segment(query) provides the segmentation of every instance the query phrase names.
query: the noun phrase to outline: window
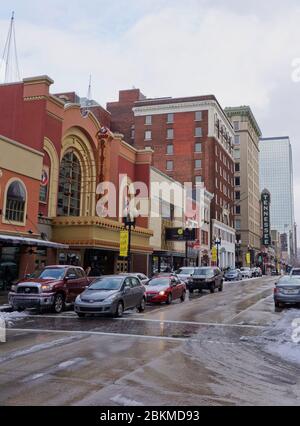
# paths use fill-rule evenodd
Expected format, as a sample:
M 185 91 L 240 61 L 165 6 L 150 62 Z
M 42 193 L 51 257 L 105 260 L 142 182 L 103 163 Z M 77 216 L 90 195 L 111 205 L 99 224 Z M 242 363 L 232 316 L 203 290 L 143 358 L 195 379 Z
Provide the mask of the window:
M 63 158 L 61 163 L 59 177 L 58 211 L 58 216 L 71 216 L 76 217 L 80 216 L 81 196 L 81 184 L 82 180 L 81 173 L 81 168 L 80 163 L 77 157 L 73 151 L 66 154 Z
M 202 183 L 203 181 L 203 180 L 202 176 L 196 176 L 195 179 L 195 183 L 196 185 Z
M 202 137 L 203 134 L 202 129 L 201 127 L 197 127 L 196 129 L 195 127 L 195 137 Z
M 145 140 L 152 140 L 152 132 L 150 131 L 146 131 L 145 134 Z
M 241 182 L 241 181 L 240 177 L 236 177 L 235 180 L 235 186 L 240 186 Z
M 173 171 L 174 164 L 173 161 L 167 161 L 167 166 L 166 164 L 167 171 Z
M 240 163 L 235 163 L 235 172 L 240 172 Z
M 6 200 L 5 220 L 14 222 L 23 223 L 25 219 L 26 194 L 25 188 L 22 183 L 18 181 L 13 181 L 9 186 L 7 191 Z
M 195 113 L 195 121 L 202 121 L 202 111 L 198 111 L 196 112 Z
M 195 153 L 201 153 L 202 151 L 202 144 L 200 143 L 196 143 L 195 146 Z
M 235 145 L 240 145 L 240 135 L 235 135 L 234 141 Z
M 146 116 L 145 120 L 145 124 L 148 125 L 152 125 L 152 116 Z
M 170 124 L 174 123 L 174 114 L 171 113 L 167 115 L 167 123 Z
M 135 126 L 132 126 L 131 129 L 131 139 L 135 139 Z
M 239 159 L 241 158 L 240 154 L 240 150 L 239 149 L 235 149 L 234 152 L 234 158 L 238 160 Z
M 236 200 L 240 200 L 241 196 L 241 195 L 240 191 L 236 191 L 235 194 L 235 198 Z
M 174 130 L 172 129 L 168 129 L 167 132 L 167 139 L 173 139 L 174 137 Z
M 202 161 L 200 160 L 195 160 L 195 169 L 201 169 L 202 167 Z
M 237 219 L 235 221 L 235 228 L 238 230 L 242 229 L 241 228 L 241 220 Z
M 236 210 L 235 208 L 236 211 L 234 212 L 238 215 L 242 214 L 241 213 L 241 206 L 237 205 L 239 206 L 236 206 Z
M 168 144 L 170 145 L 167 145 L 167 154 L 169 155 L 173 155 L 174 153 L 174 146 L 172 144 Z
M 240 126 L 239 121 L 235 121 L 234 120 L 233 125 L 235 131 L 239 131 L 240 130 Z

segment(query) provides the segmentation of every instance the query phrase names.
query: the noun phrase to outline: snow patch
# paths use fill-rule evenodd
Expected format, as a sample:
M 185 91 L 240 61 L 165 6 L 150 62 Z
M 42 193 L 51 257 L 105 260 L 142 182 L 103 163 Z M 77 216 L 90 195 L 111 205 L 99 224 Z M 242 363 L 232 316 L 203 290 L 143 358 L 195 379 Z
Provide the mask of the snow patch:
M 120 395 L 119 395 L 112 398 L 111 397 L 111 401 L 116 403 L 117 404 L 121 406 L 142 406 L 145 404 L 136 401 L 127 399 L 128 398 L 123 397 Z
M 65 362 L 59 364 L 58 367 L 60 369 L 66 369 L 74 365 L 85 361 L 85 359 L 81 358 L 74 358 L 76 359 L 69 360 Z
M 23 312 L 0 312 L 0 322 L 2 321 L 6 321 L 5 322 L 8 327 L 12 326 L 15 322 L 19 321 L 27 317 L 29 315 Z

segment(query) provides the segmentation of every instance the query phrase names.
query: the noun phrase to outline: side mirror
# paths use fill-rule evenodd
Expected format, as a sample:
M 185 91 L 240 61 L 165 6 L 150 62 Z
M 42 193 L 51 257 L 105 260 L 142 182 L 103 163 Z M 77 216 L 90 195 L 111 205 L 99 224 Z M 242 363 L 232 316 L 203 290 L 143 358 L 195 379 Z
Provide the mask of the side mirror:
M 130 292 L 131 289 L 130 286 L 125 286 L 124 291 L 126 293 Z

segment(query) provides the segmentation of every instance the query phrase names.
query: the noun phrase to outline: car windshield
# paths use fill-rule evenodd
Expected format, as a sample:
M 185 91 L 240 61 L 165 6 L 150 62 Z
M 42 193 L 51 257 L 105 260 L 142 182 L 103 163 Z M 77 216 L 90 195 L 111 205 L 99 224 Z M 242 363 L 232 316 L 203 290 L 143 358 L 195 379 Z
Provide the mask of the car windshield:
M 215 274 L 213 273 L 215 272 L 211 269 L 199 268 L 201 269 L 196 269 L 194 273 L 196 275 L 202 275 L 207 276 Z
M 294 276 L 300 276 L 300 269 L 296 269 L 292 271 L 291 275 Z
M 279 280 L 277 285 L 295 285 L 299 286 L 300 284 L 300 277 L 294 278 L 288 277 L 284 277 Z
M 250 268 L 243 267 L 242 269 L 241 267 L 241 271 L 250 271 Z
M 232 274 L 233 273 L 237 273 L 238 271 L 239 270 L 234 270 L 232 269 L 230 270 L 226 273 Z
M 106 277 L 94 282 L 89 288 L 89 290 L 98 290 L 105 291 L 120 290 L 123 280 L 123 278 L 113 277 Z
M 170 282 L 169 278 L 157 278 L 149 281 L 149 286 L 155 287 L 156 286 L 167 286 L 171 283 Z
M 176 271 L 177 276 L 178 275 L 192 275 L 194 273 L 194 269 L 184 269 L 182 268 Z
M 59 280 L 63 279 L 65 273 L 65 269 L 61 268 L 47 268 L 40 272 L 35 273 L 37 274 L 33 274 L 29 277 L 31 278 L 48 279 Z

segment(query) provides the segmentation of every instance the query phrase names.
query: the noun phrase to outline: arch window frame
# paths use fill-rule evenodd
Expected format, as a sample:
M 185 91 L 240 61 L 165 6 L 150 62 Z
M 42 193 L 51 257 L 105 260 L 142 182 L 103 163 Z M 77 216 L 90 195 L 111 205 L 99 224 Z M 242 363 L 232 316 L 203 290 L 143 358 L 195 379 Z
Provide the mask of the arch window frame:
M 16 226 L 26 226 L 27 217 L 28 195 L 26 185 L 21 179 L 14 177 L 9 180 L 6 184 L 4 195 L 4 202 L 3 209 L 2 222 L 6 224 L 12 224 Z M 23 201 L 23 210 L 17 208 L 17 204 L 13 206 L 8 206 L 8 193 L 10 186 L 15 183 L 19 183 L 24 191 L 25 195 L 25 201 Z M 11 215 L 16 214 L 15 218 L 11 216 L 8 217 L 8 207 Z M 19 202 L 15 200 L 11 200 L 11 202 L 18 203 Z

